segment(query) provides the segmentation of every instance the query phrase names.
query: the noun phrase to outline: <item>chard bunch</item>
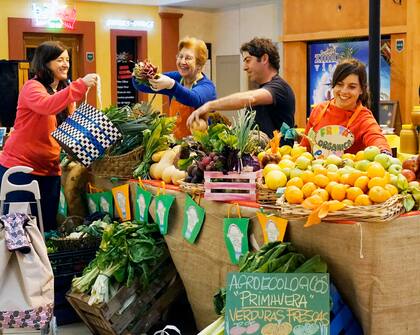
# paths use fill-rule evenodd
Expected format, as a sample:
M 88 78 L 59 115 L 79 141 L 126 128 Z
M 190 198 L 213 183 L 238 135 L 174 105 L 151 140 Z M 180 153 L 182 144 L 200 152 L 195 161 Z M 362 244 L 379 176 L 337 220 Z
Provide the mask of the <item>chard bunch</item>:
M 149 80 L 157 77 L 158 76 L 157 72 L 158 68 L 148 61 L 146 59 L 145 61 L 136 63 L 134 67 L 133 74 L 137 81 L 145 85 L 151 86 L 150 85 Z

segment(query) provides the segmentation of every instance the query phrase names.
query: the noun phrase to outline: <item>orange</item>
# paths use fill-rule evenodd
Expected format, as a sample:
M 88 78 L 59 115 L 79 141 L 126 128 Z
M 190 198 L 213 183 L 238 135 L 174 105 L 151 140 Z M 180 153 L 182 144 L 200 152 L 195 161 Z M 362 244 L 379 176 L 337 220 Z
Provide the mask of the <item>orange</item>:
M 370 179 L 368 183 L 368 188 L 370 189 L 375 186 L 377 186 L 386 187 L 384 186 L 388 183 L 387 182 L 384 178 L 379 177 L 375 177 L 371 179 Z
M 359 171 L 353 171 L 355 172 L 351 172 L 348 180 L 351 186 L 354 186 L 355 181 L 361 176 L 365 175 L 367 173 Z
M 340 176 L 340 183 L 343 184 L 351 185 L 350 180 L 351 174 L 349 173 L 345 173 Z
M 348 188 L 346 191 L 346 197 L 347 199 L 352 201 L 353 202 L 356 198 L 358 196 L 362 194 L 364 194 L 363 190 L 358 187 L 353 186 L 353 187 Z
M 363 192 L 367 192 L 368 188 L 369 178 L 366 176 L 360 176 L 359 179 L 358 177 L 354 183 L 354 186 L 360 188 Z
M 299 177 L 295 177 L 291 178 L 287 183 L 286 186 L 295 186 L 299 188 L 302 188 L 304 184 L 302 179 Z
M 329 200 L 329 196 L 328 192 L 324 189 L 320 188 L 317 189 L 312 192 L 312 195 L 319 195 L 324 201 L 328 201 Z
M 299 176 L 303 181 L 305 183 L 309 182 L 313 182 L 314 173 L 313 172 L 308 170 L 304 170 Z
M 370 199 L 371 200 L 376 203 L 382 203 L 389 199 L 391 197 L 391 193 L 384 188 L 380 186 L 373 186 L 369 191 L 368 195 Z
M 335 184 L 337 185 L 333 185 L 331 189 L 331 198 L 334 200 L 341 201 L 345 199 L 346 197 L 346 190 L 348 186 L 343 184 Z
M 313 182 L 309 182 L 305 184 L 304 184 L 302 188 L 301 189 L 303 193 L 305 198 L 309 197 L 313 192 L 313 191 L 317 189 L 317 187 Z
M 357 206 L 365 206 L 372 205 L 372 203 L 368 195 L 364 194 L 357 196 L 354 202 L 354 205 Z
M 339 182 L 339 178 L 340 178 L 339 174 L 337 172 L 333 172 L 329 171 L 327 173 L 327 177 L 331 180 L 329 181 L 334 181 Z
M 367 170 L 367 175 L 369 178 L 380 177 L 384 177 L 385 173 L 385 169 L 384 168 L 380 163 L 376 162 L 373 162 L 369 164 Z
M 298 187 L 294 186 L 287 186 L 285 192 L 285 197 L 288 203 L 293 204 L 298 204 L 302 203 L 303 199 L 303 192 Z
M 330 180 L 329 179 L 326 175 L 322 174 L 316 174 L 313 178 L 313 182 L 318 186 L 323 188 L 327 186 Z
M 398 190 L 397 187 L 391 184 L 386 184 L 384 188 L 388 191 L 390 192 L 391 196 L 398 194 Z
M 341 202 L 348 206 L 354 206 L 354 202 L 352 200 L 348 199 L 345 199 Z
M 365 159 L 364 152 L 365 151 L 358 151 L 355 156 L 354 160 L 357 161 L 363 160 Z
M 326 191 L 330 194 L 331 194 L 331 191 L 333 186 L 339 184 L 335 181 L 330 181 L 326 187 L 325 188 Z
M 328 171 L 326 168 L 321 165 L 316 165 L 314 166 L 313 167 L 313 173 L 316 175 L 321 174 L 326 176 Z

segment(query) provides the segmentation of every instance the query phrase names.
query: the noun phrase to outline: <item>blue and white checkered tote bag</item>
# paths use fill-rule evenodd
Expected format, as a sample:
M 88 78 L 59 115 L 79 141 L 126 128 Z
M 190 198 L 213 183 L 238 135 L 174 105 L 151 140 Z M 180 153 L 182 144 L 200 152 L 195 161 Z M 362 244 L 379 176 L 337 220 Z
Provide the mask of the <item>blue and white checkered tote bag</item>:
M 107 148 L 117 141 L 122 136 L 119 131 L 107 117 L 106 115 L 85 102 L 77 108 L 75 112 L 66 119 L 52 134 L 52 135 L 67 154 L 84 165 L 89 166 L 95 160 L 102 156 Z M 99 103 L 101 107 L 100 92 L 100 81 L 98 76 L 97 90 Z

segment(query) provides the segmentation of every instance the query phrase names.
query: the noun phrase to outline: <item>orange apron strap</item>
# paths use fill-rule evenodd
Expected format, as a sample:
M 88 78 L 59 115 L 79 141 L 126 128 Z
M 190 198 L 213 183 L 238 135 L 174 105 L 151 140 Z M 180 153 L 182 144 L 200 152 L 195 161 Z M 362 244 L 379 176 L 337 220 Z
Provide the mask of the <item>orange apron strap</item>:
M 178 139 L 181 139 L 192 134 L 186 124 L 188 118 L 194 110 L 194 108 L 183 104 L 179 102 L 174 98 L 172 98 L 169 111 L 169 116 L 176 116 L 176 124 L 173 132 L 175 137 Z
M 328 102 L 321 111 L 320 114 L 319 114 L 317 119 L 313 126 L 314 127 L 320 122 L 322 118 L 325 114 L 327 110 L 330 105 L 330 102 L 332 101 L 328 101 Z
M 358 116 L 360 113 L 363 107 L 364 106 L 360 103 L 359 103 L 354 113 L 353 113 L 346 126 L 347 129 L 349 129 L 349 127 Z

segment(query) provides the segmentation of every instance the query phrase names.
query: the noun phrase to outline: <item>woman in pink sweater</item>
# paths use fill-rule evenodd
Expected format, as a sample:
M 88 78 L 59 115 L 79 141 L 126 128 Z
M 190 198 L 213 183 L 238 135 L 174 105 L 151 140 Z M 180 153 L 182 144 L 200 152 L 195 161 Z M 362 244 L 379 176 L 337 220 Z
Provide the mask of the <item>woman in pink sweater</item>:
M 43 43 L 36 48 L 30 71 L 35 77 L 25 83 L 19 95 L 14 129 L 6 143 L 3 151 L 0 155 L 0 181 L 7 169 L 19 165 L 31 167 L 34 171 L 30 174 L 16 173 L 10 177 L 11 182 L 18 184 L 26 184 L 34 180 L 38 181 L 41 195 L 41 206 L 44 225 L 46 231 L 57 228 L 56 219 L 60 190 L 60 178 L 61 172 L 59 163 L 60 147 L 51 134 L 65 118 L 74 107 L 74 102 L 82 100 L 88 88 L 96 85 L 97 74 L 89 74 L 69 84 L 67 82 L 69 67 L 69 53 L 61 42 L 51 41 Z M 27 192 L 12 192 L 5 201 L 32 201 Z

